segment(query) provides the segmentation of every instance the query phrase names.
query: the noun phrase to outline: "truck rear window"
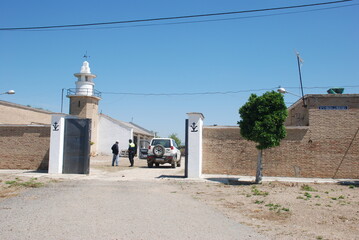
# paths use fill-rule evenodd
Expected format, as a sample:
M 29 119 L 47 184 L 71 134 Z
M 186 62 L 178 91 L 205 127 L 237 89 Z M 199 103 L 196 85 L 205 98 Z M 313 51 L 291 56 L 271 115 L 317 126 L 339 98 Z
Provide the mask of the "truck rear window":
M 153 146 L 157 145 L 161 145 L 166 148 L 170 148 L 171 147 L 170 144 L 170 140 L 156 139 L 153 140 L 151 145 Z

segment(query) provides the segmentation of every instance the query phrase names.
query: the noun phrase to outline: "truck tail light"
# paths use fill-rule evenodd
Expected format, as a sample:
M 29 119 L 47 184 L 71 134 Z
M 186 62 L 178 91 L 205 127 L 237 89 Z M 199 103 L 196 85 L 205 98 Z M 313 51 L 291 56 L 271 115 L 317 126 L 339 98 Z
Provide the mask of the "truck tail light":
M 171 150 L 174 150 L 174 148 L 175 147 L 171 146 Z
M 148 150 L 151 150 L 151 145 L 149 145 L 148 148 Z

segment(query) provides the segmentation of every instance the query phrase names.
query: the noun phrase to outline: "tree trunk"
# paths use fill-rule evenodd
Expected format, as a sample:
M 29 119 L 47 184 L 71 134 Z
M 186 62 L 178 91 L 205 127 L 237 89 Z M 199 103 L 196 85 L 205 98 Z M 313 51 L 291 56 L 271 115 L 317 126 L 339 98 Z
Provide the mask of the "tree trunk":
M 259 150 L 258 154 L 257 163 L 257 169 L 255 183 L 258 184 L 262 183 L 262 168 L 263 170 L 262 161 L 262 151 L 264 150 Z

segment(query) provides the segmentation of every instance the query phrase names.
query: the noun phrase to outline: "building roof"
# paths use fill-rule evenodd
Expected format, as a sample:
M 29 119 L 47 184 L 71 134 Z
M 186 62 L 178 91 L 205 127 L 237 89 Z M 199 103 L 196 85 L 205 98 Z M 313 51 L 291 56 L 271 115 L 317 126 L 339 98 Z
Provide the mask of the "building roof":
M 0 104 L 6 106 L 16 108 L 27 110 L 31 111 L 38 112 L 46 114 L 58 114 L 55 112 L 53 112 L 39 108 L 36 108 L 29 106 L 22 105 L 14 103 L 1 100 L 0 99 Z
M 317 98 L 359 98 L 359 94 L 306 94 L 308 95 L 304 95 L 304 99 Z M 297 101 L 290 106 L 289 105 L 288 110 L 292 109 L 293 108 L 303 104 L 302 101 L 303 101 L 302 98 L 299 98 Z
M 133 132 L 137 134 L 140 134 L 149 136 L 153 136 L 154 134 L 153 132 L 148 130 L 133 123 L 129 122 L 121 121 L 113 118 L 107 115 L 101 113 L 100 116 L 105 118 L 111 121 L 124 127 L 129 129 L 133 129 Z

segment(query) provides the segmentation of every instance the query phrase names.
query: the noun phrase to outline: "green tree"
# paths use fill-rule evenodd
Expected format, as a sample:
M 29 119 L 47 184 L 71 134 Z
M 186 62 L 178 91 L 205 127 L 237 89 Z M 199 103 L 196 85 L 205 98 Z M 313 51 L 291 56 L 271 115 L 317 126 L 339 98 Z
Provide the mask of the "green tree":
M 180 146 L 181 145 L 181 141 L 176 133 L 171 133 L 173 134 L 169 135 L 169 138 L 171 138 L 176 142 L 177 146 Z
M 259 143 L 256 147 L 259 151 L 258 154 L 256 178 L 255 183 L 261 183 L 262 179 L 262 162 L 263 150 L 280 145 L 281 140 L 286 137 L 286 130 L 284 125 L 287 115 L 287 109 L 284 102 L 283 95 L 274 91 L 264 93 L 262 96 L 258 96 L 252 93 L 247 102 L 239 109 L 239 113 L 242 119 L 238 122 L 241 134 L 245 139 Z

